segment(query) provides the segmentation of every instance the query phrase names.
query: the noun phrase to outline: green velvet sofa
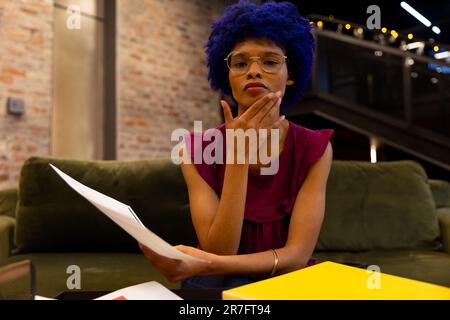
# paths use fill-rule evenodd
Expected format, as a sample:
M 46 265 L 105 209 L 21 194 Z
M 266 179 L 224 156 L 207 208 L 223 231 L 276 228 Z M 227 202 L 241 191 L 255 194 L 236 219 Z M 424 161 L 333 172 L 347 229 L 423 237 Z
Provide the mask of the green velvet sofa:
M 66 185 L 49 166 L 49 161 L 82 183 L 132 206 L 144 224 L 171 244 L 197 245 L 197 241 L 190 218 L 187 190 L 179 167 L 173 164 L 169 158 L 145 161 L 80 161 L 33 157 L 27 160 L 23 166 L 18 190 L 0 190 L 0 266 L 29 258 L 37 269 L 37 294 L 47 296 L 54 296 L 67 290 L 68 268 L 72 265 L 80 266 L 82 291 L 108 291 L 151 280 L 155 280 L 170 288 L 178 288 L 180 283 L 169 283 L 141 254 L 135 241 L 99 211 Z M 314 255 L 318 260 L 371 265 L 378 265 L 382 272 L 397 275 L 450 287 L 450 184 L 445 181 L 428 179 L 424 170 L 418 163 L 411 161 L 388 162 L 375 164 L 351 161 L 334 161 L 328 182 L 326 212 L 324 222 Z

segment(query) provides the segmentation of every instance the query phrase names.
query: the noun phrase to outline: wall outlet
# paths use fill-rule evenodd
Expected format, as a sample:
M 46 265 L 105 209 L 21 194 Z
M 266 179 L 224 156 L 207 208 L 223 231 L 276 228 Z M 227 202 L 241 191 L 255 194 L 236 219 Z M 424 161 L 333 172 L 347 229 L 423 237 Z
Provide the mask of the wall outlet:
M 7 111 L 8 113 L 13 115 L 20 116 L 24 114 L 25 110 L 25 103 L 23 99 L 18 98 L 8 97 L 7 104 Z

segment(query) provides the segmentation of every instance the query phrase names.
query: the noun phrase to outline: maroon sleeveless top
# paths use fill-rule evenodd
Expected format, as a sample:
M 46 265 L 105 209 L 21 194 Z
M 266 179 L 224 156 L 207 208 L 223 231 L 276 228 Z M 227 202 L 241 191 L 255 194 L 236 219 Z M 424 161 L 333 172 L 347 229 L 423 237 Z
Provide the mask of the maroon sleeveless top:
M 273 175 L 261 175 L 259 169 L 255 171 L 249 170 L 247 193 L 245 207 L 245 213 L 238 254 L 254 253 L 283 247 L 287 239 L 290 218 L 297 195 L 312 165 L 323 155 L 328 143 L 332 138 L 334 131 L 330 129 L 312 130 L 289 121 L 289 128 L 283 149 L 279 157 L 279 171 Z M 200 175 L 215 192 L 220 199 L 224 180 L 225 168 L 225 161 L 221 164 L 207 164 L 203 162 L 195 165 Z M 214 141 L 202 141 L 200 150 L 198 145 L 194 145 L 193 141 L 194 134 L 201 140 L 201 133 L 190 132 L 191 143 L 187 142 L 187 147 L 190 152 L 192 163 L 194 163 L 194 153 L 203 151 L 206 146 Z M 225 155 L 226 136 L 225 131 L 225 123 L 215 127 L 222 132 L 224 144 L 223 155 Z

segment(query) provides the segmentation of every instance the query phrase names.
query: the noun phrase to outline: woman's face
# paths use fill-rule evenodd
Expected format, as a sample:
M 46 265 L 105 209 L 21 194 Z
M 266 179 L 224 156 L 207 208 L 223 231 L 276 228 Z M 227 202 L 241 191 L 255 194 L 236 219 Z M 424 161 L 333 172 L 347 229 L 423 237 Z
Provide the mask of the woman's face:
M 266 73 L 254 59 L 250 64 L 248 70 L 242 74 L 237 74 L 229 69 L 229 80 L 233 96 L 239 106 L 240 113 L 244 111 L 260 98 L 270 92 L 274 92 L 281 91 L 284 97 L 286 86 L 295 83 L 288 78 L 288 71 L 286 63 L 283 63 L 281 69 L 275 73 Z M 235 45 L 231 52 L 243 52 L 251 56 L 262 56 L 264 52 L 275 52 L 281 55 L 285 55 L 282 49 L 270 40 L 266 39 L 257 39 L 249 38 Z M 254 82 L 262 83 L 266 88 L 245 90 L 247 84 Z

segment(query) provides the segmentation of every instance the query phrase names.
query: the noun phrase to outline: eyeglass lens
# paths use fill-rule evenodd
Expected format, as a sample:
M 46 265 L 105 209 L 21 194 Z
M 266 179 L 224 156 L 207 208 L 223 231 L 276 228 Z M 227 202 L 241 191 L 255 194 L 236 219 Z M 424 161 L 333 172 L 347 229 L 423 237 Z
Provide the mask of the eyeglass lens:
M 233 71 L 238 73 L 242 73 L 247 71 L 250 65 L 252 60 L 256 60 L 264 71 L 269 73 L 273 73 L 279 71 L 284 61 L 284 56 L 274 53 L 266 53 L 258 57 L 251 57 L 247 54 L 243 53 L 237 53 L 232 55 L 228 59 L 228 67 Z

